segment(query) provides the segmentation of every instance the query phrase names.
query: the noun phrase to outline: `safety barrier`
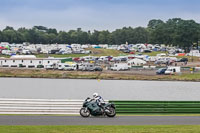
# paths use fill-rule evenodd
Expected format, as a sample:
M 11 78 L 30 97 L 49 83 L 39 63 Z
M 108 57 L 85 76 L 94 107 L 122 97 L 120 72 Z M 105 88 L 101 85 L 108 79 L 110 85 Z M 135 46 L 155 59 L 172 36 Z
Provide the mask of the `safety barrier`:
M 51 99 L 9 99 L 1 98 L 0 101 L 0 114 L 78 114 L 83 102 L 83 100 L 73 100 L 61 99 L 57 100 Z
M 114 103 L 116 107 L 116 112 L 119 114 L 126 114 L 143 113 L 200 113 L 200 101 L 108 101 Z
M 0 98 L 0 114 L 78 114 L 84 100 L 79 100 L 57 99 L 12 99 Z M 117 114 L 124 114 L 143 113 L 200 113 L 200 101 L 108 101 L 115 104 Z

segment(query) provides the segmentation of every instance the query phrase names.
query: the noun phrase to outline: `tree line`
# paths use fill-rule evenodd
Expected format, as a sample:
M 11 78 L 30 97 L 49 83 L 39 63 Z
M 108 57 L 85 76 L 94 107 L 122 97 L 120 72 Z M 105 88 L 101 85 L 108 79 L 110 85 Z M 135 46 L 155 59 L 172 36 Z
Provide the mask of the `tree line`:
M 85 44 L 111 44 L 109 45 L 118 44 L 123 44 L 127 42 L 130 44 L 144 43 L 159 44 L 163 44 L 175 46 L 186 49 L 190 49 L 193 45 L 198 46 L 198 42 L 200 41 L 200 24 L 192 20 L 184 20 L 180 18 L 173 18 L 166 21 L 164 21 L 157 19 L 150 20 L 147 27 L 138 27 L 134 28 L 130 27 L 124 27 L 120 29 L 116 29 L 115 31 L 111 32 L 107 30 L 100 31 L 96 30 L 92 31 L 84 31 L 80 28 L 75 30 L 65 31 L 58 31 L 54 28 L 49 28 L 42 26 L 35 26 L 30 29 L 24 28 L 20 28 L 16 30 L 12 27 L 8 26 L 0 32 L 0 42 L 19 43 L 27 42 L 35 44 L 51 44 L 55 43 L 62 44 L 70 44 L 74 43 Z

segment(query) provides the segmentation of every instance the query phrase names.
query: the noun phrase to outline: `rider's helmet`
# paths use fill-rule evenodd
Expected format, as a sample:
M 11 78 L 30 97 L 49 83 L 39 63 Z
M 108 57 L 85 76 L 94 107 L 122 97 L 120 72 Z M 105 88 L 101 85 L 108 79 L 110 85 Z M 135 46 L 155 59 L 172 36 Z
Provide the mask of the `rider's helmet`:
M 93 98 L 97 98 L 99 96 L 98 93 L 93 93 Z

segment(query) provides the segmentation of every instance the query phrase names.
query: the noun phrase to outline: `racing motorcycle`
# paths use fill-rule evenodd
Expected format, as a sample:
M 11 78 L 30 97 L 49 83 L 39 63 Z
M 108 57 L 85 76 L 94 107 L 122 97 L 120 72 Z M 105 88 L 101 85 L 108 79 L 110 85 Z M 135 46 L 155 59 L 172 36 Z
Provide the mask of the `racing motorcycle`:
M 102 116 L 115 117 L 116 113 L 115 109 L 115 105 L 112 103 L 108 103 L 101 106 L 103 107 L 99 107 L 97 102 L 96 101 L 96 100 L 89 98 L 87 98 L 84 102 L 82 108 L 80 110 L 80 115 L 83 117 L 89 117 L 90 115 L 95 116 Z

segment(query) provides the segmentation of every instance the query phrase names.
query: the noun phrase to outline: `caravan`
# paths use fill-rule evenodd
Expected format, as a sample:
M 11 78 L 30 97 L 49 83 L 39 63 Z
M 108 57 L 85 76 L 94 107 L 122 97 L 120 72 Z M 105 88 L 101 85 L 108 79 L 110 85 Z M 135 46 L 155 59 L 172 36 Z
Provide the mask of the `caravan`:
M 77 64 L 73 62 L 67 62 L 65 63 L 59 63 L 58 65 L 58 69 L 61 70 L 76 70 L 77 68 Z
M 103 68 L 97 64 L 91 63 L 85 63 L 79 66 L 79 70 L 86 71 L 103 71 Z
M 146 64 L 147 62 L 143 60 L 135 58 L 135 59 L 130 60 L 128 61 L 128 65 L 131 69 L 132 66 L 140 66 Z
M 128 70 L 129 68 L 128 64 L 124 63 L 120 63 L 118 64 L 114 64 L 113 68 L 112 66 L 111 69 L 111 70 L 115 71 Z

